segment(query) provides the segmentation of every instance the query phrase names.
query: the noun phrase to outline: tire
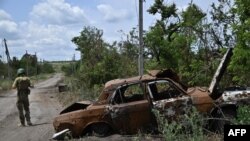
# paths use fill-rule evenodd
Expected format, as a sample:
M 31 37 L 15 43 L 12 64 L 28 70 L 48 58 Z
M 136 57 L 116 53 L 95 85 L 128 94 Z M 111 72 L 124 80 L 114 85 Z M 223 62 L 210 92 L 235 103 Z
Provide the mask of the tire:
M 107 136 L 111 134 L 111 129 L 109 125 L 105 123 L 96 123 L 98 124 L 93 124 L 91 127 L 92 134 L 95 136 L 99 137 L 103 137 Z
M 224 133 L 224 125 L 227 124 L 232 124 L 232 120 L 236 118 L 237 111 L 234 109 L 230 109 L 226 108 L 228 109 L 222 109 L 217 111 L 216 115 L 213 117 L 217 118 L 213 121 L 212 128 L 215 133 L 222 134 Z

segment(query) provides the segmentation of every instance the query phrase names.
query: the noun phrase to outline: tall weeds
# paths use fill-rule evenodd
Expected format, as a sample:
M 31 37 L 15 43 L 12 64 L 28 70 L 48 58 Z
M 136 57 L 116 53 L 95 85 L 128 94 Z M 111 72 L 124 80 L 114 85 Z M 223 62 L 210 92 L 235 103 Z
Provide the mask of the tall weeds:
M 168 121 L 167 118 L 165 118 L 163 114 L 159 113 L 159 111 L 152 111 L 154 112 L 157 119 L 159 131 L 161 131 L 163 136 L 164 140 L 169 141 L 184 141 L 182 140 L 189 141 L 203 141 L 205 138 L 205 136 L 203 132 L 203 128 L 204 122 L 203 117 L 199 114 L 195 108 L 194 108 L 188 112 L 184 115 L 180 115 L 179 120 L 177 121 Z
M 64 92 L 60 94 L 59 95 L 59 100 L 63 105 L 67 105 L 74 102 L 84 100 L 89 100 L 93 101 L 97 100 L 97 99 L 100 94 L 102 90 L 102 86 L 96 85 L 91 89 L 86 86 L 85 84 L 78 80 L 73 77 L 65 77 L 64 83 L 66 83 L 68 88 L 68 91 Z

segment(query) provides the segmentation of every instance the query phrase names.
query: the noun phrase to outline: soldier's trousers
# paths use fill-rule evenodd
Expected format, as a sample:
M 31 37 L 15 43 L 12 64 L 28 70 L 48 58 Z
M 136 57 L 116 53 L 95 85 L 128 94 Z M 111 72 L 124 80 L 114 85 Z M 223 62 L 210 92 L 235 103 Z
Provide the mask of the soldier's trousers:
M 16 104 L 18 109 L 20 121 L 23 124 L 25 124 L 25 119 L 26 117 L 26 121 L 29 122 L 30 120 L 30 116 L 29 103 L 28 94 L 26 94 L 18 92 L 17 102 Z M 25 115 L 24 113 L 25 110 Z

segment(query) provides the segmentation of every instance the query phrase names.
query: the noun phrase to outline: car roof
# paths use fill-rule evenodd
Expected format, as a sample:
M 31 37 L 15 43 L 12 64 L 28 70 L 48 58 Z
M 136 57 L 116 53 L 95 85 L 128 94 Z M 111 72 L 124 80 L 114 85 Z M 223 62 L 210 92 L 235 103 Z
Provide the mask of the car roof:
M 164 69 L 160 70 L 150 70 L 146 72 L 149 74 L 145 74 L 141 76 L 137 76 L 121 79 L 117 79 L 111 80 L 105 83 L 105 84 L 104 88 L 97 101 L 99 101 L 99 102 L 104 100 L 104 101 L 108 99 L 108 98 L 119 86 L 127 84 L 142 82 L 153 80 L 162 79 L 168 79 L 171 81 L 172 81 L 184 89 L 186 89 L 184 85 L 180 82 L 180 79 L 176 72 L 175 72 L 171 69 Z
M 105 83 L 104 89 L 107 90 L 114 89 L 121 85 L 128 84 L 135 82 L 142 81 L 152 80 L 160 78 L 169 78 L 176 82 L 179 82 L 179 76 L 171 69 L 165 69 L 161 70 L 149 70 L 147 74 L 140 76 L 136 76 L 128 78 L 122 79 L 117 79 L 111 80 Z

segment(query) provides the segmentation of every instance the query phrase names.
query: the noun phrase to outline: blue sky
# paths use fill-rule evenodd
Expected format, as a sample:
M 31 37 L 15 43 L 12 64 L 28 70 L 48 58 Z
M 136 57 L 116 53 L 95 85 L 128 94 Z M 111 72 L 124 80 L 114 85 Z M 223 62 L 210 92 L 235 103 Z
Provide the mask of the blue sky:
M 72 38 L 79 35 L 84 26 L 94 26 L 104 31 L 104 40 L 110 42 L 121 39 L 122 34 L 118 31 L 121 30 L 127 34 L 134 26 L 135 28 L 138 24 L 138 0 L 23 0 L 25 1 L 17 0 L 0 0 L 0 39 L 6 38 L 11 57 L 15 56 L 19 58 L 27 51 L 31 54 L 37 54 L 39 60 L 71 60 L 75 53 L 77 59 L 79 59 L 79 52 L 75 51 L 76 46 L 71 41 Z M 144 30 L 148 30 L 148 27 L 154 23 L 157 18 L 156 16 L 150 15 L 145 11 L 153 4 L 154 0 L 147 0 L 144 4 Z M 208 12 L 209 9 L 212 2 L 216 2 L 216 0 L 193 0 L 193 2 L 202 8 L 204 12 Z M 165 0 L 166 3 L 171 3 L 174 1 L 179 9 L 186 8 L 190 0 Z M 0 50 L 0 54 L 5 60 L 4 50 L 1 44 Z

